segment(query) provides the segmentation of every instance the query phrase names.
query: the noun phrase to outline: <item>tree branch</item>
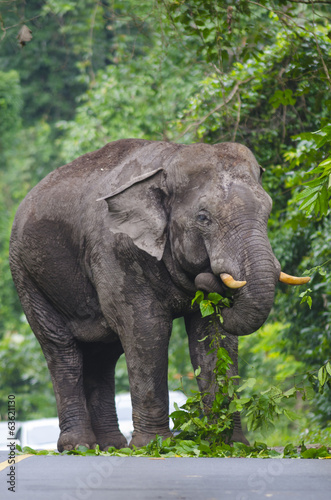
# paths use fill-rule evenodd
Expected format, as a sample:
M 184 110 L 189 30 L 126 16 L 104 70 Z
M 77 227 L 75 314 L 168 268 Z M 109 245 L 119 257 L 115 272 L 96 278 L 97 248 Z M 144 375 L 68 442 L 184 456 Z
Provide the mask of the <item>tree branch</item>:
M 292 17 L 282 11 L 278 10 L 272 9 L 252 0 L 248 0 L 248 4 L 249 3 L 256 5 L 267 10 L 275 13 L 281 16 L 280 20 L 288 26 L 285 17 L 291 22 L 298 28 L 306 32 L 314 37 L 315 42 L 318 54 L 321 60 L 324 71 L 327 79 L 331 88 L 331 80 L 329 72 L 322 55 L 318 41 L 315 32 L 311 31 L 304 27 L 296 23 Z M 312 1 L 306 3 L 313 5 L 316 1 Z M 330 0 L 326 3 L 331 3 L 331 0 Z
M 193 128 L 197 128 L 213 114 L 230 102 L 236 94 L 238 90 L 240 85 L 244 84 L 252 80 L 255 77 L 250 77 L 252 78 L 246 79 L 247 80 L 237 82 L 226 99 L 209 112 L 202 118 L 198 121 L 190 124 L 177 138 L 176 140 L 180 139 L 182 137 L 189 131 Z
M 240 93 L 238 93 L 238 109 L 235 126 L 232 137 L 232 142 L 235 142 L 236 136 L 237 134 L 240 121 L 241 111 L 241 104 Z
M 316 3 L 323 4 L 331 4 L 331 0 L 289 0 L 289 1 L 294 3 L 311 4 L 318 4 Z

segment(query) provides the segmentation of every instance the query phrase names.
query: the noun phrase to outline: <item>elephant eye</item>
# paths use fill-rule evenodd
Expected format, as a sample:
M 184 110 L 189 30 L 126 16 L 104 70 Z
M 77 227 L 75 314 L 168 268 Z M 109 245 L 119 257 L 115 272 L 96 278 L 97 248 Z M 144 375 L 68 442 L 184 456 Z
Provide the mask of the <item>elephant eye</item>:
M 205 223 L 210 222 L 210 218 L 207 213 L 204 212 L 200 212 L 197 216 L 197 221 L 201 223 Z

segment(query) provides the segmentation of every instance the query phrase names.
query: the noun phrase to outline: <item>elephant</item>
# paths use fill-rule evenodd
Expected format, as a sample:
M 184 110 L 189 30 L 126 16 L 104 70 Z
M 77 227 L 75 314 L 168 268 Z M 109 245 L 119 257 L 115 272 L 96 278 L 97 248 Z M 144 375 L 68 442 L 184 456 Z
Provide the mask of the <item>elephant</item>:
M 10 243 L 10 265 L 13 278 L 24 312 L 45 356 L 53 384 L 60 424 L 59 451 L 69 450 L 81 445 L 104 448 L 128 446 L 119 429 L 114 400 L 115 390 L 115 366 L 120 356 L 125 352 L 132 401 L 134 429 L 130 446 L 142 447 L 157 435 L 170 437 L 168 410 L 168 345 L 174 318 L 184 317 L 193 369 L 201 368 L 198 385 L 211 401 L 215 392 L 213 355 L 207 355 L 214 326 L 190 304 L 197 290 L 232 294 L 232 307 L 223 309 L 223 343 L 234 359 L 231 375 L 237 374 L 238 336 L 252 334 L 265 322 L 273 304 L 275 287 L 279 279 L 301 283 L 304 278 L 292 278 L 282 272 L 267 237 L 267 224 L 273 202 L 261 185 L 262 169 L 249 149 L 242 144 L 228 142 L 213 145 L 198 143 L 189 145 L 139 139 L 120 139 L 51 172 L 29 192 L 18 208 L 13 225 Z M 237 415 L 232 439 L 247 443 Z

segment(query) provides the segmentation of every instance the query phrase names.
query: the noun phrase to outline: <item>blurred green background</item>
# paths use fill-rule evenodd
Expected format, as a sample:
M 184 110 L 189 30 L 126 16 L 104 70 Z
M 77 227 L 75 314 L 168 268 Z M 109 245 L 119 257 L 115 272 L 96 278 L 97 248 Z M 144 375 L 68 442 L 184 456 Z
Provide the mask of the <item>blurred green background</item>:
M 316 269 L 309 284 L 312 307 L 301 301 L 300 295 L 307 287 L 296 289 L 279 284 L 274 307 L 267 323 L 256 334 L 240 339 L 240 373 L 243 378 L 254 377 L 262 391 L 272 385 L 290 387 L 308 370 L 316 370 L 330 358 L 330 293 L 331 225 L 329 211 L 330 182 L 323 192 L 324 200 L 310 214 L 301 209 L 297 197 L 306 181 L 311 179 L 310 171 L 330 154 L 331 134 L 331 80 L 327 69 L 331 59 L 331 27 L 327 5 L 265 0 L 260 2 L 142 0 L 110 1 L 14 1 L 0 2 L 0 296 L 0 420 L 6 419 L 8 394 L 16 394 L 17 418 L 21 420 L 56 415 L 55 401 L 45 360 L 22 312 L 11 278 L 8 262 L 9 237 L 15 210 L 27 192 L 50 171 L 84 153 L 96 149 L 113 140 L 130 137 L 186 143 L 236 141 L 249 146 L 265 170 L 263 182 L 274 203 L 269 225 L 269 236 L 274 252 L 286 273 L 301 275 L 304 271 L 324 264 L 322 274 Z M 262 436 L 257 432 L 247 435 L 250 440 L 262 440 L 270 445 L 283 445 L 291 441 L 330 443 L 331 421 L 331 397 L 329 388 L 311 401 L 293 400 L 290 407 L 299 415 L 297 421 L 279 420 L 274 431 Z M 171 389 L 181 387 L 187 393 L 196 386 L 191 367 L 183 321 L 175 320 L 169 351 L 169 385 Z M 124 357 L 117 366 L 117 391 L 129 390 Z M 26 29 L 31 31 L 32 39 L 28 40 Z

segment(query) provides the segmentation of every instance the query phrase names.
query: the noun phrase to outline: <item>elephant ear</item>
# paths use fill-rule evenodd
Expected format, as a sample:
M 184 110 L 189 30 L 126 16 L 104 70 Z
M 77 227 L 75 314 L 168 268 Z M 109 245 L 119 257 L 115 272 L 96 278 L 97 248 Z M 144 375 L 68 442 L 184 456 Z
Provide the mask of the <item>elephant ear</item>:
M 114 233 L 122 233 L 128 235 L 132 240 L 136 246 L 159 260 L 163 259 L 162 258 L 167 237 L 167 215 L 165 207 L 165 199 L 167 192 L 164 180 L 163 168 L 159 167 L 150 171 L 128 180 L 122 184 L 115 187 L 114 190 L 107 195 L 96 201 L 105 200 L 109 207 L 108 222 L 110 230 Z

